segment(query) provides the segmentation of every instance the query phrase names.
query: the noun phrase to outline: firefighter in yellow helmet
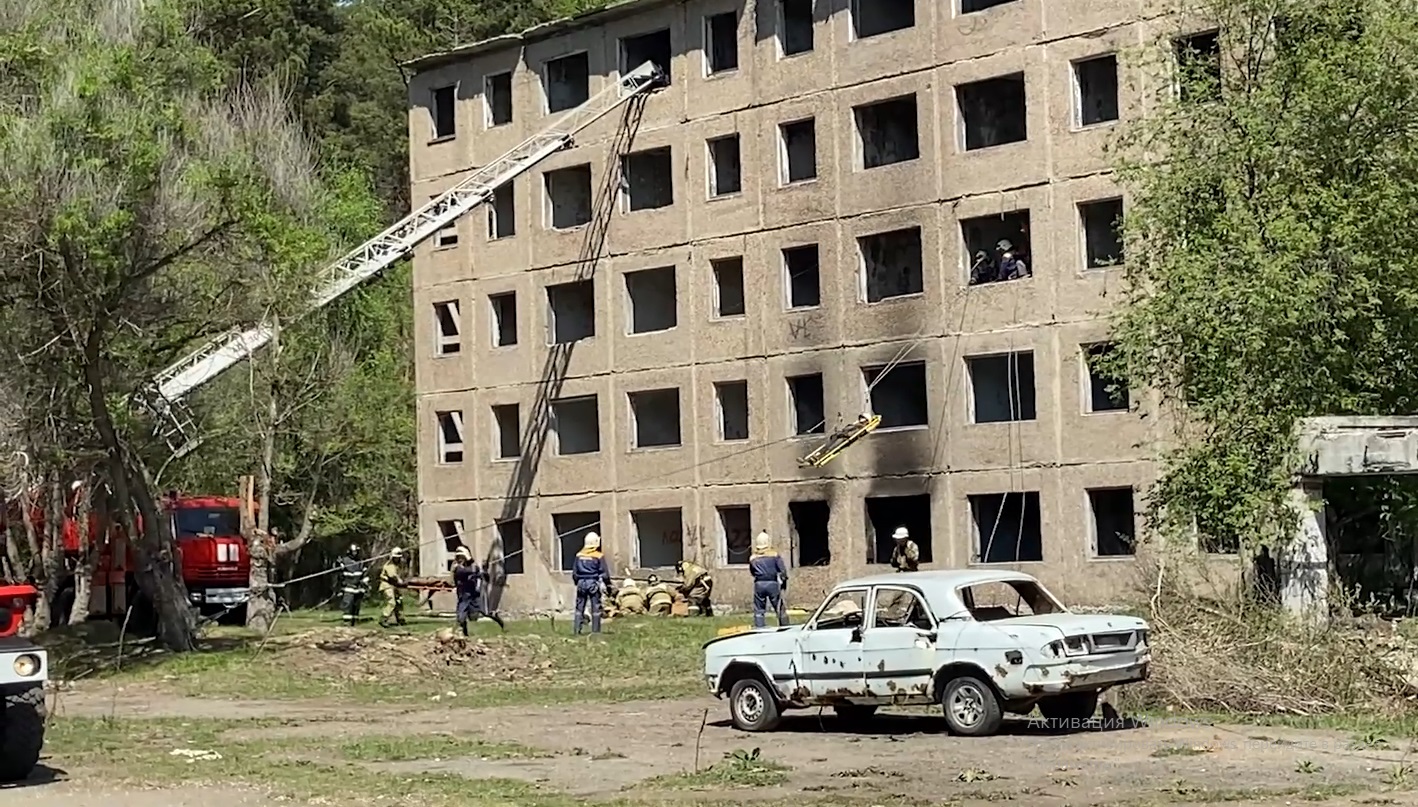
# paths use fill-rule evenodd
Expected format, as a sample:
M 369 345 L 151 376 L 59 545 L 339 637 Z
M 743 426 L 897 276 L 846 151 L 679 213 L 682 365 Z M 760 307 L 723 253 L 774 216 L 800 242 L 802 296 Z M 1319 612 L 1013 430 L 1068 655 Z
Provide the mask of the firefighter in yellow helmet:
M 700 615 L 713 616 L 711 597 L 713 585 L 713 580 L 707 569 L 689 561 L 678 561 L 675 565 L 676 572 L 682 577 L 678 590 L 690 604 L 698 608 Z
M 402 592 L 408 586 L 403 578 L 404 551 L 396 546 L 389 554 L 388 560 L 381 569 L 379 581 L 381 594 L 386 600 L 379 624 L 383 628 L 390 627 L 390 620 L 400 626 L 407 624 L 403 616 L 403 607 Z
M 623 582 L 616 596 L 615 605 L 620 614 L 645 614 L 646 606 L 644 593 L 633 578 L 627 577 Z
M 674 597 L 669 587 L 661 582 L 656 574 L 651 573 L 647 579 L 647 587 L 644 591 L 647 609 L 651 614 L 660 615 L 669 615 L 673 608 Z
M 789 624 L 784 599 L 788 578 L 787 568 L 781 556 L 772 548 L 770 536 L 764 531 L 755 536 L 749 561 L 749 567 L 753 581 L 753 613 L 754 627 L 759 628 L 766 626 L 766 608 L 770 604 L 774 607 L 780 627 Z

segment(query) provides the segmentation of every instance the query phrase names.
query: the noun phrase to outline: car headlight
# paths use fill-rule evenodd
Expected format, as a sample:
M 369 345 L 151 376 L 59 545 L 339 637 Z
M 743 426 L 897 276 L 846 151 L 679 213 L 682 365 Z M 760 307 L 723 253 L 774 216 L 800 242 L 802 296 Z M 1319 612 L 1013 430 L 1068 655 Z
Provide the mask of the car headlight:
M 39 656 L 32 654 L 24 654 L 17 657 L 13 663 L 13 669 L 16 675 L 23 677 L 31 677 L 38 673 L 41 665 Z
M 1064 641 L 1066 655 L 1073 656 L 1086 655 L 1088 651 L 1087 643 L 1085 637 L 1079 636 L 1067 637 Z
M 1137 645 L 1140 647 L 1148 645 L 1149 635 L 1149 630 L 1145 629 L 1141 629 L 1136 632 L 1137 636 Z

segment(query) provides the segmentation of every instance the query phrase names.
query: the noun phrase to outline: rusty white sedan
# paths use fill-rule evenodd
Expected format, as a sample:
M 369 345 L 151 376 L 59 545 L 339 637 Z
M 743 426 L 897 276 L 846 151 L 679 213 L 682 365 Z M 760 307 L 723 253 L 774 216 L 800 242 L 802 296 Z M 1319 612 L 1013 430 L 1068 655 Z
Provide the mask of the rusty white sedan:
M 844 720 L 868 719 L 884 704 L 940 704 L 952 733 L 979 737 L 997 732 L 1005 714 L 1029 714 L 1035 707 L 1056 726 L 1067 727 L 1091 719 L 1104 689 L 1146 680 L 1151 657 L 1146 621 L 1132 616 L 1072 613 L 1031 575 L 1011 571 L 951 570 L 869 576 L 839 584 L 803 625 L 753 630 L 717 638 L 704 644 L 706 684 L 716 697 L 728 699 L 733 725 L 744 731 L 772 731 L 785 710 L 829 705 Z

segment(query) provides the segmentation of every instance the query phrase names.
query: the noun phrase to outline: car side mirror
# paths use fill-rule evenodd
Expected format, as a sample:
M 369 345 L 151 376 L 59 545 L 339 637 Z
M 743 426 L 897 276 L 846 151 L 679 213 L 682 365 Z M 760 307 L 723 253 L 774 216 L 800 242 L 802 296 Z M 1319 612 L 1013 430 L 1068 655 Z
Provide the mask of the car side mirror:
M 862 628 L 859 626 L 853 628 L 849 641 L 852 643 L 861 642 L 863 637 Z

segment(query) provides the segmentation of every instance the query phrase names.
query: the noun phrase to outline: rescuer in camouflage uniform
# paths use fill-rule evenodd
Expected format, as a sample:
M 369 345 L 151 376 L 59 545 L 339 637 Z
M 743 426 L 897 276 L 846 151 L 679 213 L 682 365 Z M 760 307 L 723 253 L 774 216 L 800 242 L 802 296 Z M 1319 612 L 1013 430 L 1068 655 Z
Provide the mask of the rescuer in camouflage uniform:
M 367 584 L 364 565 L 360 557 L 360 551 L 357 544 L 351 543 L 346 553 L 337 561 L 342 597 L 342 621 L 347 625 L 353 625 L 358 622 L 362 601 L 367 591 Z
M 403 605 L 402 592 L 407 586 L 403 576 L 403 550 L 397 547 L 390 551 L 389 558 L 380 573 L 380 591 L 386 600 L 379 624 L 382 627 L 390 627 L 390 620 L 401 626 L 407 624 L 403 616 Z
M 891 566 L 899 572 L 916 572 L 919 568 L 920 555 L 918 545 L 909 538 L 909 532 L 904 526 L 900 526 L 892 533 L 895 544 L 890 561 Z
M 653 615 L 669 615 L 673 608 L 674 598 L 673 593 L 669 586 L 660 582 L 658 576 L 652 573 L 647 579 L 647 587 L 644 592 L 647 609 Z
M 689 561 L 680 561 L 675 564 L 676 571 L 682 578 L 678 590 L 690 604 L 698 608 L 700 615 L 713 616 L 711 597 L 713 585 L 713 580 L 707 569 Z
M 646 603 L 644 593 L 633 578 L 627 577 L 622 584 L 615 599 L 615 607 L 620 614 L 643 614 L 646 610 Z

